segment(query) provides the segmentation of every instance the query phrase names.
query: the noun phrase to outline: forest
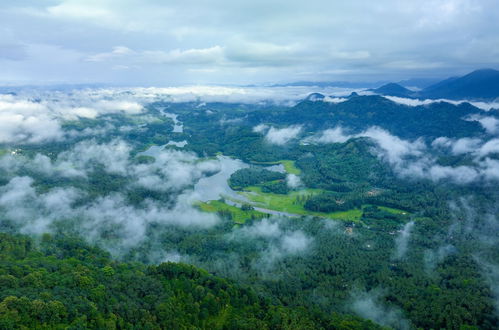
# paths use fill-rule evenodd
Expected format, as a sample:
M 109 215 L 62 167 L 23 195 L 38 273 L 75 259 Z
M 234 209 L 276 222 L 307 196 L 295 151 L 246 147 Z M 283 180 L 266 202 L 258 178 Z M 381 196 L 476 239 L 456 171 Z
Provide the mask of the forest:
M 499 160 L 499 152 L 488 142 L 496 140 L 477 122 L 461 118 L 483 113 L 471 105 L 441 103 L 414 109 L 377 96 L 353 96 L 341 104 L 305 100 L 293 106 L 156 101 L 146 104 L 141 114 L 108 113 L 93 119 L 65 120 L 61 126 L 68 138 L 48 143 L 7 143 L 1 144 L 0 169 L 0 329 L 24 328 L 209 329 L 366 329 L 386 327 L 400 329 L 495 329 L 498 325 L 497 266 L 499 262 L 497 183 L 487 165 Z M 182 131 L 175 131 L 172 117 L 164 115 L 165 108 L 182 123 Z M 464 142 L 474 146 L 462 152 Z M 465 175 L 453 174 L 466 169 Z

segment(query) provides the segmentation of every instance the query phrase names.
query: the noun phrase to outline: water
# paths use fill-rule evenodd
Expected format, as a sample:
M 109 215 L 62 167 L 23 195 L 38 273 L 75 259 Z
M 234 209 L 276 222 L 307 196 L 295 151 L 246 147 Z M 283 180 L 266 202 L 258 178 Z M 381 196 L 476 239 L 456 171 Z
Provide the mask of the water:
M 166 117 L 172 119 L 174 123 L 174 127 L 172 132 L 177 133 L 183 133 L 183 123 L 181 122 L 177 119 L 178 115 L 176 114 L 166 112 L 163 110 L 161 110 L 161 113 Z
M 240 160 L 231 158 L 226 156 L 218 156 L 217 159 L 219 161 L 221 170 L 214 175 L 200 179 L 194 186 L 194 192 L 198 200 L 203 201 L 218 200 L 221 196 L 225 196 L 239 200 L 245 201 L 246 199 L 230 188 L 227 182 L 231 175 L 235 172 L 240 169 L 249 167 L 249 165 Z

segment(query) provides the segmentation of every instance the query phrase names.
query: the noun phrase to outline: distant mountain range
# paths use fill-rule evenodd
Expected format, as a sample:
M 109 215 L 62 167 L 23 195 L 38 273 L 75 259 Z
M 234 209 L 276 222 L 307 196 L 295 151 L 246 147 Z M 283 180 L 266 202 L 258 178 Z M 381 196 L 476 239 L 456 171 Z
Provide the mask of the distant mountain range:
M 337 103 L 324 101 L 326 96 L 318 93 L 314 93 L 287 111 L 257 111 L 248 116 L 248 120 L 256 125 L 262 122 L 271 122 L 283 125 L 301 125 L 311 131 L 318 131 L 337 126 L 342 126 L 348 128 L 353 132 L 358 133 L 374 126 L 380 127 L 399 137 L 406 139 L 416 139 L 420 137 L 435 138 L 442 136 L 453 138 L 460 138 L 480 135 L 486 133 L 483 127 L 476 121 L 466 119 L 475 116 L 493 116 L 495 115 L 481 110 L 466 102 L 456 105 L 446 102 L 436 102 L 420 106 L 409 106 L 397 103 L 379 95 L 372 95 L 362 96 L 355 94 L 350 95 L 346 101 Z
M 499 71 L 491 69 L 484 69 L 474 71 L 462 77 L 452 77 L 429 86 L 420 91 L 412 91 L 396 83 L 388 83 L 378 88 L 369 90 L 377 94 L 388 96 L 394 96 L 411 98 L 432 99 L 473 100 L 493 100 L 499 97 Z

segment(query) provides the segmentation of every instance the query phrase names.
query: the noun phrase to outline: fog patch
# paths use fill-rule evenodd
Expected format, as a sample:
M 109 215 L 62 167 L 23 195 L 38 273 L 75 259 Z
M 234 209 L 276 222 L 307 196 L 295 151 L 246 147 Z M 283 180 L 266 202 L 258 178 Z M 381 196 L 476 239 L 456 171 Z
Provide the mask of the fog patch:
M 296 189 L 302 186 L 302 183 L 300 177 L 294 174 L 287 174 L 286 179 L 287 186 L 291 189 Z
M 48 141 L 59 140 L 63 137 L 63 132 L 59 122 L 56 118 L 47 111 L 46 107 L 39 103 L 23 99 L 19 99 L 12 95 L 0 95 L 0 143 L 14 143 L 18 144 L 27 143 L 39 143 Z
M 458 184 L 468 184 L 472 182 L 483 181 L 499 180 L 499 161 L 490 156 L 499 154 L 499 138 L 495 138 L 485 141 L 479 138 L 467 138 L 453 139 L 446 137 L 439 137 L 432 141 L 429 146 L 422 138 L 411 141 L 402 139 L 379 127 L 371 127 L 357 134 L 347 134 L 343 128 L 339 126 L 325 131 L 317 135 L 306 139 L 303 142 L 326 143 L 343 143 L 352 138 L 368 138 L 374 142 L 376 146 L 373 150 L 379 158 L 389 164 L 397 175 L 404 178 L 421 178 L 436 181 L 448 180 Z M 468 165 L 450 166 L 438 164 L 435 151 L 447 152 L 456 156 L 470 156 L 472 163 Z
M 368 292 L 364 291 L 356 291 L 351 293 L 351 310 L 359 316 L 373 321 L 381 325 L 398 329 L 410 329 L 411 327 L 409 321 L 405 319 L 402 311 L 394 306 L 390 306 L 383 304 L 382 290 L 373 290 Z
M 395 242 L 396 250 L 394 255 L 394 259 L 398 260 L 404 258 L 408 250 L 408 246 L 413 227 L 414 227 L 415 222 L 413 221 L 409 221 L 411 222 L 406 223 L 395 240 Z
M 423 261 L 424 261 L 425 271 L 430 275 L 432 275 L 438 265 L 444 261 L 449 255 L 456 254 L 457 250 L 454 246 L 450 244 L 445 244 L 447 245 L 440 246 L 438 249 L 434 250 L 429 249 L 424 252 Z
M 490 134 L 494 135 L 499 134 L 499 119 L 496 117 L 490 116 L 474 115 L 466 119 L 470 121 L 475 121 L 479 122 L 484 129 Z
M 290 127 L 279 129 L 274 127 L 270 127 L 265 136 L 265 139 L 268 143 L 278 145 L 284 145 L 290 141 L 294 139 L 300 134 L 302 130 L 302 126 L 290 126 Z
M 459 105 L 464 103 L 468 103 L 482 110 L 488 111 L 494 109 L 499 109 L 499 103 L 495 102 L 484 102 L 464 100 L 460 100 L 456 101 L 457 100 L 441 99 L 423 99 L 425 100 L 399 97 L 395 96 L 382 96 L 385 98 L 393 102 L 413 107 L 420 106 L 429 105 L 435 103 L 441 103 L 443 102 L 455 105 Z
M 346 134 L 344 130 L 341 126 L 337 126 L 337 127 L 331 129 L 327 129 L 322 132 L 317 136 L 313 137 L 311 140 L 318 143 L 343 143 L 352 138 L 352 135 L 350 135 Z
M 154 224 L 187 228 L 206 229 L 217 224 L 219 219 L 215 214 L 201 212 L 192 206 L 198 195 L 191 189 L 199 179 L 217 172 L 221 166 L 219 160 L 201 160 L 191 153 L 168 149 L 157 152 L 152 163 L 136 163 L 131 155 L 132 148 L 122 140 L 113 140 L 107 143 L 98 143 L 92 140 L 87 140 L 77 144 L 71 149 L 61 153 L 53 160 L 43 154 L 37 154 L 31 159 L 27 157 L 9 153 L 0 159 L 0 167 L 10 169 L 9 175 L 15 175 L 8 183 L 0 188 L 0 212 L 6 221 L 14 222 L 21 232 L 36 234 L 53 231 L 57 227 L 61 225 L 66 228 L 71 228 L 90 241 L 97 242 L 114 254 L 120 255 L 144 241 L 147 235 L 147 230 Z M 26 170 L 55 179 L 67 177 L 77 177 L 85 182 L 98 170 L 124 177 L 126 183 L 119 191 L 109 192 L 97 198 L 89 199 L 86 193 L 72 187 L 54 188 L 42 193 L 37 192 L 34 179 L 26 176 L 16 176 L 17 171 L 22 173 Z M 125 192 L 137 187 L 142 187 L 152 191 L 168 192 L 170 197 L 166 202 L 154 199 L 147 198 L 132 205 L 128 201 Z
M 488 262 L 484 260 L 477 256 L 473 257 L 482 270 L 482 273 L 486 280 L 491 290 L 494 300 L 494 305 L 496 314 L 499 315 L 499 265 Z
M 262 239 L 266 247 L 260 252 L 260 258 L 255 261 L 253 265 L 256 269 L 264 273 L 270 269 L 274 263 L 286 257 L 300 255 L 309 251 L 313 245 L 313 238 L 304 233 L 302 230 L 294 230 L 282 227 L 280 218 L 265 218 L 256 222 L 249 226 L 245 226 L 234 230 L 228 238 L 234 240 L 247 238 L 256 239 Z
M 431 145 L 438 148 L 445 148 L 450 149 L 451 153 L 455 155 L 459 155 L 474 152 L 481 144 L 483 140 L 476 138 L 461 138 L 456 140 L 445 137 L 439 137 L 434 140 Z

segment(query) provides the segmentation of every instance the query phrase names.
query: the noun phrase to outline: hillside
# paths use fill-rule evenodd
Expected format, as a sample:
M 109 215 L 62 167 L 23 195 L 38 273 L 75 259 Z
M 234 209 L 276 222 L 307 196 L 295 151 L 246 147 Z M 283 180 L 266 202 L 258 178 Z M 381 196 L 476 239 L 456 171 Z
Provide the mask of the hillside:
M 491 69 L 484 69 L 474 71 L 462 77 L 448 79 L 437 84 L 427 87 L 419 94 L 426 98 L 437 98 L 460 99 L 494 99 L 499 97 L 499 71 Z
M 168 262 L 153 266 L 112 261 L 106 252 L 86 245 L 79 240 L 67 238 L 54 238 L 45 234 L 38 248 L 36 242 L 26 237 L 0 234 L 0 329 L 45 328 L 126 329 L 179 329 L 183 328 L 216 329 L 228 328 L 239 329 L 275 329 L 279 328 L 298 329 L 349 329 L 353 328 L 374 329 L 380 328 L 373 323 L 356 317 L 336 314 L 327 317 L 323 314 L 272 304 L 256 295 L 251 289 L 245 289 L 190 265 Z
M 415 93 L 408 89 L 398 84 L 394 83 L 390 83 L 382 86 L 376 89 L 371 90 L 376 93 L 381 95 L 385 95 L 403 97 L 410 97 L 415 94 Z

